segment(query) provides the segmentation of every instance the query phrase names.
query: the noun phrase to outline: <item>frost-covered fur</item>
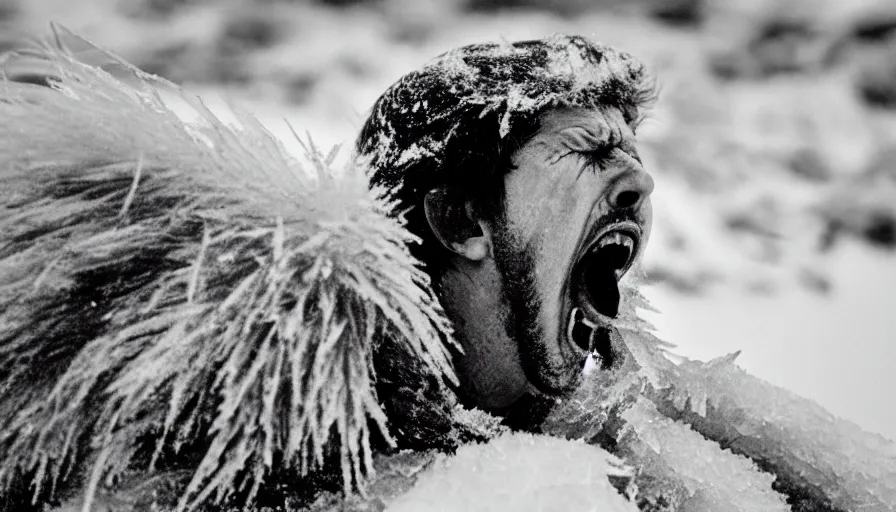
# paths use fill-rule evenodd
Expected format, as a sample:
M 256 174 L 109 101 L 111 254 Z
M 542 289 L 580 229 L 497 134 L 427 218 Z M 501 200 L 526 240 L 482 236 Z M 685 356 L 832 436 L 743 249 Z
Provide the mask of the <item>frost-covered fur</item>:
M 190 473 L 178 503 L 183 509 L 236 496 L 249 502 L 274 467 L 285 466 L 304 474 L 321 466 L 335 447 L 346 489 L 363 483 L 372 466 L 371 435 L 393 442 L 374 388 L 372 369 L 375 340 L 383 336 L 436 381 L 454 378 L 448 356 L 450 328 L 407 246 L 412 238 L 399 222 L 382 214 L 386 209 L 355 168 L 338 173 L 328 169 L 332 159 L 309 145 L 305 169 L 252 117 L 236 112 L 237 128 L 227 127 L 201 104 L 166 81 L 130 70 L 135 88 L 73 58 L 61 48 L 49 47 L 32 54 L 56 66 L 54 88 L 8 82 L 0 83 L 0 364 L 0 493 L 27 484 L 36 501 L 48 500 L 73 483 L 84 486 L 86 511 L 96 490 L 126 480 L 134 471 L 188 469 Z M 170 106 L 197 119 L 186 124 Z

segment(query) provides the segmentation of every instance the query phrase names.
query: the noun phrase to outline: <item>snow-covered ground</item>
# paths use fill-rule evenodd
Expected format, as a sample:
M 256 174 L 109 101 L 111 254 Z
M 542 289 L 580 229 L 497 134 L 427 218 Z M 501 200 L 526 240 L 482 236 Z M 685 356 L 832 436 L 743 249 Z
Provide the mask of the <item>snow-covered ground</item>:
M 284 119 L 323 146 L 350 142 L 368 107 L 389 83 L 447 48 L 473 42 L 541 37 L 557 32 L 580 33 L 631 51 L 655 69 L 662 87 L 661 101 L 643 129 L 644 158 L 657 180 L 655 236 L 648 250 L 647 268 L 658 282 L 646 291 L 662 314 L 649 316 L 662 337 L 677 344 L 682 355 L 705 359 L 742 349 L 739 363 L 752 373 L 815 400 L 838 415 L 896 440 L 896 371 L 896 263 L 891 232 L 896 216 L 896 115 L 887 108 L 887 62 L 896 62 L 896 12 L 878 1 L 790 0 L 783 2 L 707 0 L 703 21 L 673 25 L 644 14 L 663 2 L 652 0 L 633 2 L 551 0 L 556 10 L 476 11 L 462 6 L 503 3 L 467 0 L 377 0 L 372 7 L 329 7 L 321 4 L 365 3 L 234 0 L 0 0 L 0 47 L 12 47 L 26 35 L 45 34 L 49 21 L 57 21 L 141 66 L 179 82 L 204 97 L 228 99 L 255 113 L 278 137 L 292 137 Z M 640 5 L 641 13 L 619 13 L 619 5 Z M 582 6 L 615 4 L 615 9 L 587 10 Z

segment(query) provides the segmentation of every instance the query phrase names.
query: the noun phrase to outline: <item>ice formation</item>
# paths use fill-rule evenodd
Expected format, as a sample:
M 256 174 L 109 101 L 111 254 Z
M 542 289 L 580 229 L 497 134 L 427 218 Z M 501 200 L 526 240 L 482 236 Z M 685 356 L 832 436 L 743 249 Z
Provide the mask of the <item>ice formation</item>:
M 669 416 L 692 425 L 697 432 L 755 460 L 800 488 L 806 495 L 817 496 L 838 510 L 896 510 L 896 444 L 876 434 L 866 432 L 853 423 L 837 418 L 812 401 L 753 377 L 726 359 L 712 363 L 686 361 L 677 368 L 677 379 L 658 401 Z

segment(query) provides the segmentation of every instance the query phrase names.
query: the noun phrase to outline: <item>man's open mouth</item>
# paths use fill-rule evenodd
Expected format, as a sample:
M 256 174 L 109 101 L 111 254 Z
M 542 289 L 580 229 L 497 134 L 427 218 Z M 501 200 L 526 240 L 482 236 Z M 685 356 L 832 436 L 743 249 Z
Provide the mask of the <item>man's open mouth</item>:
M 641 237 L 640 227 L 633 222 L 627 221 L 607 226 L 587 245 L 573 268 L 568 286 L 571 302 L 566 332 L 567 340 L 576 347 L 578 352 L 583 354 L 581 362 L 583 368 L 589 355 L 599 369 L 611 369 L 618 360 L 618 352 L 612 345 L 612 319 L 617 317 L 620 302 L 619 281 L 632 265 L 637 256 Z

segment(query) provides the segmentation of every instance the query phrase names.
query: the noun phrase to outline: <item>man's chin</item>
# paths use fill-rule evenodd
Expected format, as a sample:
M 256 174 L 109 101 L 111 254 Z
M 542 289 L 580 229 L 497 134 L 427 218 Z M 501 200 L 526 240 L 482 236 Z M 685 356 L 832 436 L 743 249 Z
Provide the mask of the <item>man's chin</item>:
M 561 397 L 573 391 L 581 381 L 583 357 L 570 351 L 561 351 L 561 353 L 549 358 L 543 358 L 534 365 L 530 367 L 532 371 L 527 371 L 527 379 L 539 393 L 553 397 Z
M 567 396 L 575 390 L 581 381 L 581 372 L 578 372 L 565 379 L 560 379 L 556 377 L 544 377 L 536 378 L 532 383 L 535 390 L 541 395 L 554 398 L 561 398 Z

